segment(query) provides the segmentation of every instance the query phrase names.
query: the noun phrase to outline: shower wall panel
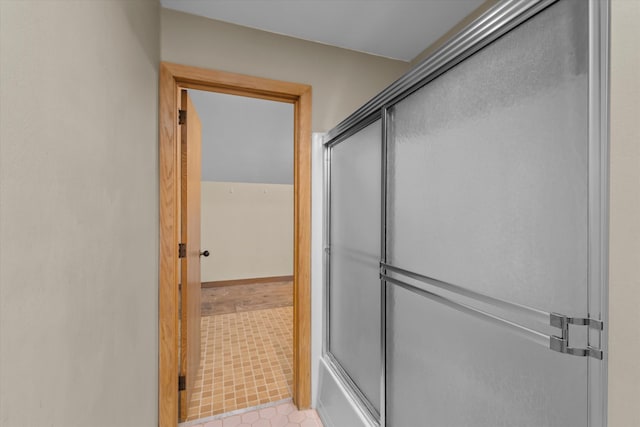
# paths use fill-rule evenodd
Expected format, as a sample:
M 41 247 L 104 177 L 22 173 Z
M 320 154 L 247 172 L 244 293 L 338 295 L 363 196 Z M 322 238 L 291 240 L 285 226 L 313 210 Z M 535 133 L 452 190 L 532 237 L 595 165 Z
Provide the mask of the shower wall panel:
M 381 197 L 380 193 L 381 173 L 381 124 L 379 120 L 332 147 L 330 248 L 331 252 L 329 302 L 330 312 L 329 351 L 373 407 L 379 410 L 380 392 L 380 284 L 379 277 Z
M 330 369 L 336 365 L 353 402 L 383 427 L 433 426 L 444 427 L 544 426 L 555 427 L 601 426 L 605 422 L 606 358 L 606 253 L 606 156 L 606 74 L 607 2 L 597 0 L 519 1 L 503 0 L 469 28 L 479 39 L 485 35 L 480 27 L 505 12 L 503 34 L 461 56 L 455 45 L 468 46 L 466 32 L 371 101 L 328 134 L 328 253 L 326 343 Z

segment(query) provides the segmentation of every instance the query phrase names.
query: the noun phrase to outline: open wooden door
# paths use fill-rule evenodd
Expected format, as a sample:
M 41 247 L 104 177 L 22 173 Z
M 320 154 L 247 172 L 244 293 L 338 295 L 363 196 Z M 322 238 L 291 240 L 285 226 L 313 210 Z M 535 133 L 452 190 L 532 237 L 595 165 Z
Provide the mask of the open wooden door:
M 181 255 L 181 285 L 180 374 L 179 420 L 184 421 L 187 417 L 189 404 L 194 387 L 201 357 L 200 348 L 200 317 L 201 313 L 200 306 L 201 279 L 200 264 L 200 217 L 201 145 L 201 122 L 186 90 L 181 90 L 180 134 L 181 140 L 181 242 L 184 246 Z

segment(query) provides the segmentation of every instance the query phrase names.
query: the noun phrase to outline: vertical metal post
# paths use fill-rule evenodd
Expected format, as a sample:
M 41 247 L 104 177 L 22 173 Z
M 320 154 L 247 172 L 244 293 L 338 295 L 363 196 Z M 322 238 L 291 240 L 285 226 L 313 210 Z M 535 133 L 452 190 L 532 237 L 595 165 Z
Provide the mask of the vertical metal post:
M 387 263 L 387 220 L 386 216 L 387 210 L 387 153 L 388 139 L 391 128 L 391 111 L 384 105 L 381 114 L 382 127 L 381 138 L 381 212 L 380 245 L 380 259 L 381 263 Z M 380 271 L 381 275 L 380 280 L 380 318 L 381 322 L 380 327 L 381 334 L 380 341 L 381 378 L 380 379 L 380 427 L 386 427 L 386 311 L 386 280 L 381 276 L 387 273 L 385 268 L 381 266 Z
M 589 0 L 589 78 L 588 119 L 589 123 L 588 138 L 589 155 L 588 210 L 588 267 L 588 316 L 605 322 L 602 334 L 589 330 L 588 344 L 602 349 L 603 361 L 588 358 L 588 427 L 601 427 L 607 425 L 607 376 L 608 354 L 608 215 L 609 199 L 608 195 L 609 153 L 609 22 L 610 4 L 609 0 Z
M 330 285 L 331 281 L 330 272 L 331 250 L 331 159 L 332 147 L 328 145 L 324 145 L 324 190 L 323 194 L 324 202 L 324 210 L 323 214 L 324 218 L 323 255 L 325 267 L 324 288 L 324 301 L 323 308 L 324 312 L 323 333 L 323 356 L 330 351 Z

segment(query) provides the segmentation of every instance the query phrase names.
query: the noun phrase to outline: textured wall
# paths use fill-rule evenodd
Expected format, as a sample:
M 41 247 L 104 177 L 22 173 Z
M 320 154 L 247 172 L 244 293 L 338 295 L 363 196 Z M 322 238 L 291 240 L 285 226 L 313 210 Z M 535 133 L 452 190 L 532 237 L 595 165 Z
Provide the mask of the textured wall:
M 161 51 L 162 60 L 182 64 L 313 85 L 313 131 L 326 132 L 403 74 L 409 67 L 408 63 L 365 54 L 239 26 L 162 8 Z
M 53 426 L 86 426 L 99 427 L 152 426 L 157 424 L 157 298 L 158 234 L 157 81 L 159 57 L 159 8 L 156 1 L 0 1 L 0 370 L 0 424 L 4 427 Z
M 613 0 L 611 4 L 611 77 L 610 219 L 609 348 L 609 427 L 640 426 L 640 208 L 640 12 L 640 2 L 636 0 Z
M 217 182 L 201 182 L 201 247 L 210 251 L 209 258 L 201 258 L 201 282 L 293 275 L 293 185 Z

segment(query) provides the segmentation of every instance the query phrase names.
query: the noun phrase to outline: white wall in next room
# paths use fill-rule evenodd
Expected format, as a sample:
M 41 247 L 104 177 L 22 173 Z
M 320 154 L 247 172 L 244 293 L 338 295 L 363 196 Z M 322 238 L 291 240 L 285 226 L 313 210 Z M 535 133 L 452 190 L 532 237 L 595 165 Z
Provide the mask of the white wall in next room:
M 201 186 L 201 247 L 210 251 L 209 258 L 201 258 L 201 282 L 293 275 L 293 185 L 281 184 L 214 182 L 202 181 Z

